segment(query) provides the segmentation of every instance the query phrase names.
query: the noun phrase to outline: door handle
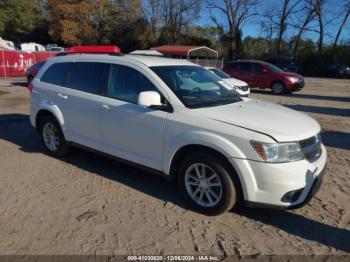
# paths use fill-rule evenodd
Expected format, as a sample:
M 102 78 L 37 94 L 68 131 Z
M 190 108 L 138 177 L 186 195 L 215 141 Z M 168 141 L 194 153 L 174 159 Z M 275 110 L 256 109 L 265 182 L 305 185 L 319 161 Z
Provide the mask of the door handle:
M 59 92 L 58 96 L 63 99 L 68 99 L 68 96 L 64 95 L 60 93 Z
M 102 108 L 107 111 L 111 111 L 113 109 L 108 105 L 104 104 L 103 103 Z

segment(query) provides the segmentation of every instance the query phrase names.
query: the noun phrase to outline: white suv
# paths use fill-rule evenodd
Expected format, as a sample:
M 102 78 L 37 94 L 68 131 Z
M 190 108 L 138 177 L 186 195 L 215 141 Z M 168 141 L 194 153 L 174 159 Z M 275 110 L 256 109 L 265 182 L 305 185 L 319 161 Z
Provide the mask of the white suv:
M 221 84 L 219 78 L 206 69 L 186 61 L 163 58 L 142 56 L 88 55 L 57 56 L 48 60 L 32 82 L 31 124 L 39 131 L 44 145 L 51 155 L 59 157 L 68 152 L 71 146 L 79 146 L 103 153 L 177 180 L 181 192 L 194 209 L 209 215 L 216 215 L 232 209 L 238 202 L 242 201 L 251 206 L 263 206 L 283 208 L 295 208 L 307 202 L 320 186 L 326 163 L 326 151 L 320 140 L 320 125 L 309 116 L 278 105 L 247 98 L 241 98 L 237 93 Z

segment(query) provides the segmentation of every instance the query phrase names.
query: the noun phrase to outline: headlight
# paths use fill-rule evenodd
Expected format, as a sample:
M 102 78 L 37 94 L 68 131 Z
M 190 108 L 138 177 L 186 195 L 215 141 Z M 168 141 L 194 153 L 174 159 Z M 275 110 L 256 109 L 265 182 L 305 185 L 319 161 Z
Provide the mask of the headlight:
M 298 77 L 286 77 L 288 80 L 289 81 L 292 83 L 297 83 L 299 79 Z
M 256 142 L 257 141 L 251 141 L 251 145 L 258 154 L 265 162 L 278 163 L 295 161 L 304 159 L 304 154 L 299 144 L 295 142 L 289 143 L 277 143 L 273 144 Z

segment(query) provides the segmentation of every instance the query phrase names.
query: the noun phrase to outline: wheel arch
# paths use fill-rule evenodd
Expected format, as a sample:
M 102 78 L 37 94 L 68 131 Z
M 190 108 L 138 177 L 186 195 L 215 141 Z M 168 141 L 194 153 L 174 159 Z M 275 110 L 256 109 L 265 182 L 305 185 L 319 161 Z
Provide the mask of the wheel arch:
M 40 121 L 44 116 L 51 115 L 56 118 L 56 119 L 59 123 L 63 131 L 64 121 L 64 119 L 62 114 L 58 107 L 55 105 L 53 105 L 49 104 L 45 101 L 41 103 L 40 108 L 36 114 L 35 119 L 35 126 L 38 131 Z
M 169 174 L 171 180 L 175 180 L 176 178 L 180 162 L 188 155 L 194 152 L 198 152 L 199 151 L 208 153 L 217 157 L 223 161 L 229 170 L 231 177 L 238 187 L 239 192 L 238 192 L 240 199 L 243 199 L 243 193 L 242 182 L 240 177 L 237 172 L 235 167 L 231 164 L 227 157 L 221 152 L 211 147 L 205 145 L 197 144 L 189 144 L 183 146 L 177 150 L 172 158 L 170 163 Z
M 275 80 L 271 81 L 270 88 L 272 88 L 275 83 L 280 83 L 285 87 L 286 86 L 283 80 L 279 79 L 273 79 Z

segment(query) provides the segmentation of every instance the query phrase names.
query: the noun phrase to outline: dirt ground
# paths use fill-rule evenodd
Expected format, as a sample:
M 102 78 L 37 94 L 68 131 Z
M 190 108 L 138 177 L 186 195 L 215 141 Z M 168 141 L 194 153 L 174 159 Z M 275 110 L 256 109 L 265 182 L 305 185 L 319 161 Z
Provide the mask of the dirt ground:
M 307 78 L 305 89 L 294 94 L 278 97 L 264 91 L 253 92 L 252 97 L 282 104 L 309 114 L 320 122 L 323 130 L 322 137 L 329 153 L 327 172 L 321 189 L 308 205 L 295 211 L 280 211 L 243 208 L 236 213 L 230 212 L 217 217 L 207 217 L 189 210 L 178 194 L 175 186 L 162 178 L 83 150 L 76 150 L 61 160 L 46 156 L 36 133 L 29 123 L 29 93 L 19 79 L 0 80 L 0 254 L 136 254 L 140 255 L 163 254 L 252 255 L 279 254 L 350 254 L 350 80 L 340 80 Z

